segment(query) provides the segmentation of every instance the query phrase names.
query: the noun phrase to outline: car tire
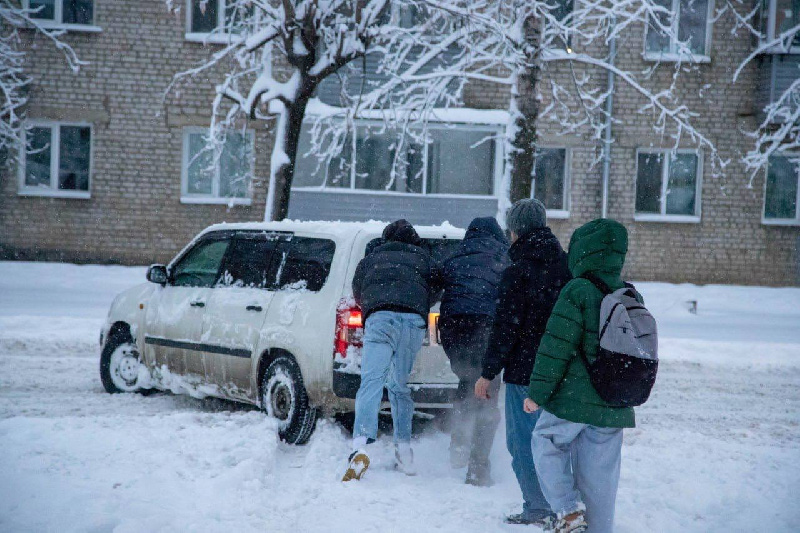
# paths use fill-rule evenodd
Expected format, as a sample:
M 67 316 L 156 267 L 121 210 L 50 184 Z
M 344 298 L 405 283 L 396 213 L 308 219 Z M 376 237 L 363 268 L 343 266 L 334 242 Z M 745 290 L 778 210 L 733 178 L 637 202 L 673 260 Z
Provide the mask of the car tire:
M 267 415 L 278 420 L 279 426 L 279 435 L 282 440 L 290 444 L 301 445 L 306 443 L 315 429 L 317 410 L 310 405 L 300 369 L 296 362 L 291 356 L 281 355 L 272 362 L 267 369 L 262 380 L 261 391 L 261 405 Z
M 114 394 L 119 393 L 142 392 L 149 390 L 143 383 L 143 376 L 142 371 L 143 367 L 138 349 L 130 335 L 126 333 L 119 333 L 108 338 L 101 353 L 100 364 L 100 373 L 101 381 L 106 392 Z

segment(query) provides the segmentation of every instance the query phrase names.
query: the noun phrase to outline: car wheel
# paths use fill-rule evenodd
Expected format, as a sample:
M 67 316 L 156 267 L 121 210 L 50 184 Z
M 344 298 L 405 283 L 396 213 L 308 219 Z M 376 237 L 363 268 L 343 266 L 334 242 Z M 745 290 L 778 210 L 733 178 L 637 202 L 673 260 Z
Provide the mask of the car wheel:
M 313 432 L 315 427 L 317 412 L 310 405 L 300 370 L 297 364 L 291 357 L 282 355 L 275 359 L 269 366 L 262 381 L 261 394 L 262 407 L 268 415 L 278 420 L 280 438 L 290 444 L 305 444 Z
M 143 386 L 145 367 L 141 362 L 138 350 L 132 339 L 128 336 L 116 336 L 109 338 L 102 352 L 100 362 L 100 372 L 101 380 L 106 391 L 110 393 L 137 392 L 147 388 Z

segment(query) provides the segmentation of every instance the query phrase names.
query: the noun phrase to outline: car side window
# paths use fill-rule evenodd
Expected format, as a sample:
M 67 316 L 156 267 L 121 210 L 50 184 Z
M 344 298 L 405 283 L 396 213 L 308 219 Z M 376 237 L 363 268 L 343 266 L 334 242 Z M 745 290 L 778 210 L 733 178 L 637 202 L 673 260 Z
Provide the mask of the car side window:
M 172 269 L 172 285 L 176 286 L 199 287 L 212 287 L 217 279 L 220 267 L 229 244 L 229 239 L 210 239 L 201 242 L 194 246 Z
M 303 289 L 316 292 L 322 289 L 329 275 L 336 248 L 334 241 L 326 239 L 299 237 L 294 237 L 284 248 L 284 255 L 279 271 L 279 279 L 278 284 L 280 288 Z
M 244 287 L 265 289 L 271 287 L 271 281 L 275 277 L 269 275 L 271 263 L 278 242 L 276 238 L 263 234 L 238 235 L 234 238 L 216 287 Z

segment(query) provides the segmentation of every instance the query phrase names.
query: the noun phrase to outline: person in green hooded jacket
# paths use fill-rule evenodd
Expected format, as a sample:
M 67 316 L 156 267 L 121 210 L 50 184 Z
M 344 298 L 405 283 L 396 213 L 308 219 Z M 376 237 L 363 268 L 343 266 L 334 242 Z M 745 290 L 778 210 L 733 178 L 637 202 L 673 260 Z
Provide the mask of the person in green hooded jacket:
M 548 322 L 536 356 L 524 409 L 528 412 L 543 409 L 533 433 L 533 454 L 543 493 L 558 517 L 556 531 L 560 533 L 587 531 L 594 533 L 612 532 L 615 502 L 619 478 L 622 440 L 622 428 L 635 427 L 634 409 L 627 407 L 612 407 L 602 400 L 591 383 L 581 352 L 592 362 L 598 353 L 598 332 L 601 302 L 604 296 L 590 280 L 580 277 L 589 273 L 601 278 L 613 291 L 624 286 L 621 276 L 628 245 L 627 231 L 620 223 L 609 219 L 597 219 L 577 229 L 571 237 L 568 253 L 569 268 L 574 278 L 562 289 Z

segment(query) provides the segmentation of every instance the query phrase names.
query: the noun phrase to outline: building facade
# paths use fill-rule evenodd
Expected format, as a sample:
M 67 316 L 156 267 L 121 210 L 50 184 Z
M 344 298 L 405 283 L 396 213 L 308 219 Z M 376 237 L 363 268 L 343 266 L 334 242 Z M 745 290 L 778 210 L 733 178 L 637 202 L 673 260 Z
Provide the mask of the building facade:
M 204 147 L 217 71 L 206 74 L 208 83 L 197 83 L 165 94 L 174 74 L 202 61 L 219 45 L 209 43 L 208 33 L 224 21 L 224 0 L 213 0 L 202 10 L 199 0 L 187 0 L 178 14 L 169 14 L 162 0 L 54 0 L 38 16 L 68 30 L 65 38 L 87 64 L 75 75 L 57 52 L 35 33 L 23 33 L 33 83 L 30 88 L 27 131 L 30 150 L 0 170 L 0 256 L 7 258 L 143 264 L 167 261 L 201 229 L 212 223 L 263 219 L 272 138 L 270 122 L 251 122 L 229 137 L 214 161 Z M 672 5 L 682 34 L 691 34 L 696 61 L 675 92 L 698 115 L 692 123 L 718 147 L 722 159 L 731 161 L 722 173 L 713 172 L 709 153 L 689 144 L 672 153 L 669 132 L 657 136 L 650 116 L 641 114 L 642 97 L 622 82 L 615 86 L 606 215 L 626 224 L 631 235 L 627 276 L 633 279 L 704 283 L 791 285 L 800 283 L 800 176 L 788 153 L 774 158 L 766 171 L 751 179 L 740 160 L 754 142 L 742 132 L 755 130 L 765 106 L 800 75 L 794 49 L 763 54 L 732 84 L 731 73 L 755 49 L 753 39 L 726 12 L 712 24 L 713 2 L 694 0 L 692 16 L 681 16 L 682 0 Z M 339 160 L 323 165 L 308 155 L 309 133 L 304 129 L 289 211 L 290 218 L 325 220 L 390 220 L 401 217 L 420 224 L 450 223 L 464 227 L 473 217 L 498 215 L 504 159 L 502 136 L 507 122 L 508 93 L 496 86 L 473 82 L 465 90 L 466 109 L 439 112 L 429 124 L 426 142 L 404 144 L 405 171 L 391 177 L 390 159 L 397 155 L 394 135 L 373 121 L 360 121 Z M 598 163 L 598 143 L 584 134 L 563 136 L 553 120 L 543 119 L 539 127 L 539 148 L 530 185 L 531 194 L 545 201 L 551 226 L 565 245 L 576 227 L 601 215 L 603 207 L 603 167 Z M 647 82 L 655 89 L 670 84 L 674 43 L 641 27 L 628 29 L 616 63 L 633 72 L 653 70 Z M 797 2 L 766 0 L 765 34 L 799 17 Z M 335 104 L 337 89 L 334 79 L 319 90 L 320 101 Z M 588 72 L 605 83 L 604 73 Z

